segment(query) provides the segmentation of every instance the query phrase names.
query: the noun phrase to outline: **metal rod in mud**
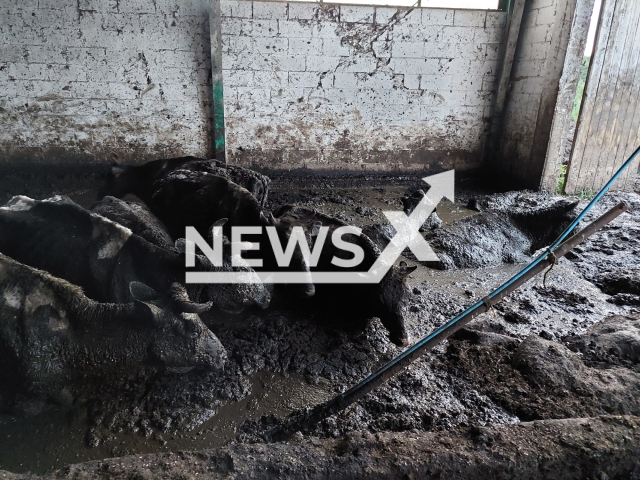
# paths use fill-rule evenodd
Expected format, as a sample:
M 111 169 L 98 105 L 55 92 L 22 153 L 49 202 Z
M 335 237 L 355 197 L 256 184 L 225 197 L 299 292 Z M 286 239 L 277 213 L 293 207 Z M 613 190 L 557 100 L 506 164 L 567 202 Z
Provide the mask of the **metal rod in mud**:
M 432 349 L 453 334 L 471 322 L 475 317 L 488 311 L 495 304 L 499 302 L 523 284 L 552 265 L 571 250 L 585 241 L 592 235 L 628 209 L 627 203 L 619 203 L 586 227 L 566 240 L 548 254 L 546 258 L 541 261 L 519 278 L 501 290 L 494 292 L 481 301 L 473 305 L 467 310 L 419 341 L 355 386 L 330 400 L 315 407 L 307 413 L 291 417 L 281 426 L 267 433 L 268 438 L 275 441 L 284 439 L 296 431 L 309 429 L 318 422 L 341 411 L 362 398 L 394 376 L 419 357 Z

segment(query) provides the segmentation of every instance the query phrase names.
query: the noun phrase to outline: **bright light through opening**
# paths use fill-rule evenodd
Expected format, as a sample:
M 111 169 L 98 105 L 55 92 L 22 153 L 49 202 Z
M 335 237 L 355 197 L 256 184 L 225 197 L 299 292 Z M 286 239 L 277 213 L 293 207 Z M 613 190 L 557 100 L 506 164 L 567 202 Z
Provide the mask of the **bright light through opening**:
M 421 0 L 420 6 L 430 8 L 470 9 L 497 10 L 499 5 L 499 0 Z M 325 3 L 357 4 L 368 5 L 395 6 L 407 7 L 414 6 L 418 6 L 418 0 L 324 0 Z M 319 0 L 294 0 L 297 1 L 303 1 L 316 2 Z
M 599 21 L 600 12 L 602 4 L 602 0 L 595 0 L 594 6 L 590 22 L 587 39 L 586 43 L 585 48 L 584 56 L 591 56 L 593 52 L 594 48 L 594 44 L 597 31 L 597 28 Z
M 498 9 L 499 0 L 422 0 L 421 7 L 444 8 L 452 8 L 475 9 Z

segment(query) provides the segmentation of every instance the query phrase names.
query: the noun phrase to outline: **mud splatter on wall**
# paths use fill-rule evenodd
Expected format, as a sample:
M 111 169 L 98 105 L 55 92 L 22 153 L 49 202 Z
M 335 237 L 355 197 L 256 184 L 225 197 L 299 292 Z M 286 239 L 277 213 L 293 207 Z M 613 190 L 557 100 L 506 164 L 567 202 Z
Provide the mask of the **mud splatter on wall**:
M 227 154 L 230 162 L 279 169 L 297 168 L 358 170 L 447 168 L 470 169 L 478 166 L 481 160 L 490 105 L 495 89 L 499 65 L 498 50 L 504 35 L 506 13 L 464 10 L 347 6 L 236 0 L 222 0 L 223 57 Z
M 207 155 L 210 151 L 211 86 L 209 28 L 209 4 L 207 0 L 11 0 L 2 4 L 0 19 L 0 128 L 0 161 L 5 164 L 22 165 L 30 163 L 75 164 L 123 162 L 138 163 L 151 158 L 186 154 Z
M 379 170 L 442 168 L 470 169 L 479 165 L 498 66 L 498 50 L 504 34 L 505 14 L 501 12 L 437 9 L 404 9 L 235 0 L 221 0 L 227 155 L 230 162 L 272 168 Z M 0 161 L 10 165 L 34 163 L 69 164 L 139 163 L 153 158 L 191 154 L 211 155 L 211 106 L 212 98 L 208 0 L 13 0 L 3 6 L 0 21 L 0 118 L 4 127 L 0 132 Z

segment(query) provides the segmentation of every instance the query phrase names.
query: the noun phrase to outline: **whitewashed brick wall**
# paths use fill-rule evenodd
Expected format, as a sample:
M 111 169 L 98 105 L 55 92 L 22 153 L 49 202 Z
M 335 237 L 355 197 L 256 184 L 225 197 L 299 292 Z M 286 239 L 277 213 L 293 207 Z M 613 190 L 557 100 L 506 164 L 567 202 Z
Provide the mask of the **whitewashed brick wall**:
M 503 39 L 506 14 L 501 12 L 437 9 L 399 9 L 386 7 L 346 6 L 238 0 L 222 0 L 223 57 L 227 154 L 229 162 L 278 169 L 298 168 L 359 170 L 444 168 L 471 169 L 480 165 L 489 112 L 499 67 L 498 48 Z
M 3 0 L 0 4 L 0 163 L 19 166 L 33 162 L 73 164 L 102 163 L 115 161 L 141 162 L 147 159 L 187 154 L 206 155 L 210 152 L 210 105 L 211 101 L 209 19 L 208 0 Z
M 273 168 L 366 169 L 474 168 L 479 165 L 498 66 L 498 47 L 504 36 L 504 12 L 324 5 L 297 3 L 222 0 L 225 98 L 229 162 Z M 0 8 L 0 162 L 6 166 L 32 163 L 75 164 L 122 162 L 135 163 L 166 156 L 211 154 L 211 102 L 208 0 L 5 0 Z

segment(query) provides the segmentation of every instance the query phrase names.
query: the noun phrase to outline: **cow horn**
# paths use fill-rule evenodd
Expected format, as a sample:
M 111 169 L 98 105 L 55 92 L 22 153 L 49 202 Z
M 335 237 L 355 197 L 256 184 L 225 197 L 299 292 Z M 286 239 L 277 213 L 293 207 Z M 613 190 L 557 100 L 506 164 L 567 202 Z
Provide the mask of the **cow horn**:
M 268 225 L 276 225 L 277 221 L 271 212 L 267 217 L 264 213 L 265 212 L 260 212 L 260 219 L 263 224 Z
M 180 301 L 176 303 L 176 308 L 182 313 L 191 313 L 200 314 L 210 310 L 213 306 L 213 302 L 202 303 L 198 303 L 189 301 Z
M 170 288 L 172 305 L 175 310 L 181 313 L 202 313 L 211 309 L 213 305 L 213 302 L 201 303 L 194 302 L 189 299 L 186 289 L 181 285 L 177 283 L 173 283 Z
M 222 218 L 213 223 L 212 227 L 220 226 L 224 226 L 228 221 L 228 218 Z

